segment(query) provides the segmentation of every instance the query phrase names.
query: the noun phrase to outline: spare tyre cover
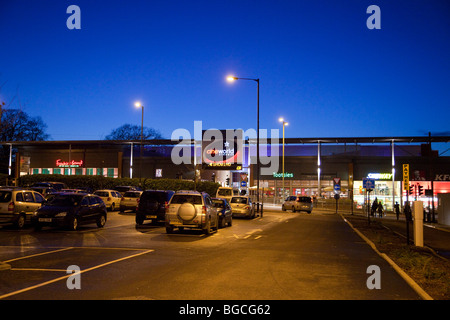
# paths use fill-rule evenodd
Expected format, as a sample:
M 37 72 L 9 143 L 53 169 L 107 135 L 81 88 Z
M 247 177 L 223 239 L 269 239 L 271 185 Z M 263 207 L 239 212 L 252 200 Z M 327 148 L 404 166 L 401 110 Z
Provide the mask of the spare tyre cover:
M 179 217 L 180 218 L 184 221 L 189 221 L 196 217 L 196 210 L 194 205 L 190 203 L 186 202 L 188 203 L 183 203 L 179 208 L 177 213 Z

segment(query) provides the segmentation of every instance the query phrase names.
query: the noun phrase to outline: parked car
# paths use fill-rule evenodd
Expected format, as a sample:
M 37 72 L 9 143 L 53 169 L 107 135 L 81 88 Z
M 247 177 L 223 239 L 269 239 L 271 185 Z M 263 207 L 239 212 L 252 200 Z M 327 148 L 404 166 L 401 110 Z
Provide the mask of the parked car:
M 138 206 L 136 210 L 136 222 L 139 226 L 146 220 L 152 220 L 152 223 L 164 222 L 165 220 L 166 210 L 170 200 L 175 192 L 168 190 L 147 190 L 142 193 L 140 197 Z
M 131 210 L 134 212 L 136 212 L 140 197 L 142 193 L 142 191 L 128 191 L 124 193 L 122 199 L 121 197 L 119 212 L 123 212 L 127 210 Z
M 125 192 L 130 191 L 142 191 L 139 187 L 131 186 L 116 186 L 115 185 L 114 190 L 118 191 L 123 195 Z
M 282 211 L 291 210 L 294 212 L 297 211 L 307 211 L 305 212 L 311 213 L 313 208 L 313 203 L 311 197 L 307 196 L 288 196 L 282 205 Z
M 50 195 L 58 192 L 57 190 L 52 187 L 31 187 L 30 189 L 34 190 L 34 191 L 38 192 L 42 195 L 47 199 Z
M 255 209 L 252 202 L 250 197 L 246 196 L 233 196 L 231 199 L 230 203 L 233 217 L 239 217 L 254 218 L 255 216 Z
M 167 233 L 171 234 L 176 226 L 181 231 L 185 228 L 190 228 L 201 229 L 204 233 L 208 235 L 212 233 L 212 229 L 218 230 L 219 217 L 210 197 L 207 193 L 201 193 L 197 191 L 177 191 L 170 200 L 166 216 L 165 224 Z
M 67 185 L 65 183 L 59 182 L 36 182 L 38 183 L 34 183 L 31 187 L 50 187 L 55 189 L 58 191 L 60 191 L 62 189 L 67 189 Z
M 42 207 L 36 210 L 33 216 L 33 221 L 35 229 L 39 230 L 45 225 L 62 227 L 63 226 L 67 227 L 71 230 L 77 230 L 80 224 L 96 222 L 97 226 L 100 228 L 105 225 L 107 218 L 107 211 L 106 206 L 102 199 L 96 195 L 80 193 L 63 192 L 56 195 Z
M 60 192 L 64 192 L 66 193 L 70 192 L 75 193 L 86 193 L 86 191 L 82 189 L 61 189 Z
M 99 196 L 103 201 L 108 209 L 108 210 L 113 211 L 120 205 L 120 201 L 122 197 L 122 196 L 119 191 L 114 190 L 105 189 L 101 190 L 97 190 L 92 194 Z
M 232 197 L 234 196 L 238 196 L 239 195 L 239 191 L 236 189 L 231 188 L 233 187 L 219 187 L 216 192 L 216 198 L 223 198 L 230 202 Z
M 11 223 L 18 228 L 23 228 L 26 223 L 31 223 L 33 214 L 38 208 L 40 208 L 45 199 L 39 192 L 33 190 L 16 188 L 2 188 L 0 191 L 0 223 Z
M 213 204 L 216 209 L 219 216 L 219 227 L 223 229 L 226 225 L 231 226 L 232 226 L 232 210 L 230 205 L 226 199 L 222 198 L 212 198 L 212 200 Z

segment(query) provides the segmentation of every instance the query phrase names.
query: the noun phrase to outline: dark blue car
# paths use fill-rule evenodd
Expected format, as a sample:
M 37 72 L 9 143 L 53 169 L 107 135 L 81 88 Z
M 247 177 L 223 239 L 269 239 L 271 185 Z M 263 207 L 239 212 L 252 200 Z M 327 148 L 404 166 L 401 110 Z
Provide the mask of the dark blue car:
M 106 206 L 101 198 L 93 194 L 77 193 L 68 192 L 66 193 L 60 193 L 56 194 L 40 208 L 34 212 L 33 219 L 35 229 L 39 230 L 44 226 L 68 227 L 69 230 L 77 230 L 80 224 L 96 222 L 98 227 L 102 227 L 105 225 L 107 217 L 107 211 Z
M 232 212 L 231 207 L 228 202 L 225 198 L 212 198 L 213 204 L 214 206 L 217 210 L 219 217 L 219 227 L 223 229 L 226 225 L 231 226 L 232 226 Z

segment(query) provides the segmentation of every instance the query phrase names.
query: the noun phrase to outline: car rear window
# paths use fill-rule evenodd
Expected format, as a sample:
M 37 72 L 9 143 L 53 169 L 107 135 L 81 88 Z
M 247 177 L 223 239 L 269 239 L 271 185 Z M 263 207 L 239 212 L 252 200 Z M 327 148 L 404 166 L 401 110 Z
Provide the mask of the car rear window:
M 124 195 L 124 197 L 137 198 L 141 197 L 140 196 L 140 194 L 136 192 L 125 192 Z
M 200 195 L 188 195 L 190 194 L 185 195 L 180 194 L 176 194 L 172 197 L 171 204 L 182 204 L 187 202 L 192 204 L 201 205 L 202 203 L 202 196 Z
M 224 208 L 224 204 L 223 200 L 216 200 L 212 199 L 212 200 L 214 207 L 219 208 Z
M 76 206 L 79 204 L 83 197 L 83 195 L 56 195 L 48 204 L 48 205 L 53 206 Z
M 312 202 L 310 197 L 299 197 L 299 202 L 303 202 L 310 203 Z
M 242 197 L 234 197 L 231 199 L 231 203 L 243 204 L 247 204 L 247 202 L 248 198 Z
M 230 189 L 220 189 L 217 194 L 220 196 L 232 196 L 232 190 Z
M 0 202 L 7 202 L 11 201 L 11 193 L 12 195 L 11 191 L 0 191 Z
M 108 192 L 101 191 L 97 191 L 93 193 L 96 195 L 102 197 L 107 197 L 109 196 Z

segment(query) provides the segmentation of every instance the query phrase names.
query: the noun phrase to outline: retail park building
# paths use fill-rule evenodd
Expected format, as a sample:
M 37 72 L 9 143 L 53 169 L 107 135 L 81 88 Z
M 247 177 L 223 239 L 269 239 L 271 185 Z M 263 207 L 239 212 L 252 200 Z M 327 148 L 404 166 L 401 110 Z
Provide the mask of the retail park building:
M 403 164 L 409 164 L 409 182 L 415 194 L 408 196 L 429 202 L 432 194 L 448 193 L 450 189 L 450 157 L 433 150 L 436 145 L 444 146 L 444 150 L 448 148 L 449 136 L 427 137 L 365 137 L 343 138 L 290 138 L 285 140 L 283 158 L 283 143 L 260 143 L 260 160 L 262 170 L 259 177 L 259 188 L 264 194 L 265 201 L 279 204 L 284 195 L 307 195 L 320 198 L 329 198 L 340 192 L 341 197 L 352 199 L 358 206 L 364 202 L 365 190 L 362 185 L 365 178 L 375 179 L 375 187 L 371 194 L 372 199 L 376 197 L 384 203 L 386 209 L 391 210 L 395 202 L 403 204 L 406 198 L 403 182 Z M 254 188 L 257 184 L 256 165 L 256 140 L 246 140 L 242 142 L 240 161 L 231 165 L 225 161 L 219 161 L 212 165 L 204 162 L 205 145 L 194 141 L 149 140 L 117 141 L 100 140 L 94 141 L 52 141 L 30 142 L 7 142 L 1 144 L 10 152 L 8 173 L 14 178 L 27 174 L 97 175 L 111 177 L 193 179 L 214 180 L 224 185 L 228 184 L 237 189 Z M 416 194 L 419 185 L 426 191 L 423 195 Z M 215 147 L 206 153 L 210 154 L 219 153 Z M 236 149 L 231 154 L 236 157 Z M 340 187 L 335 187 L 337 181 Z

